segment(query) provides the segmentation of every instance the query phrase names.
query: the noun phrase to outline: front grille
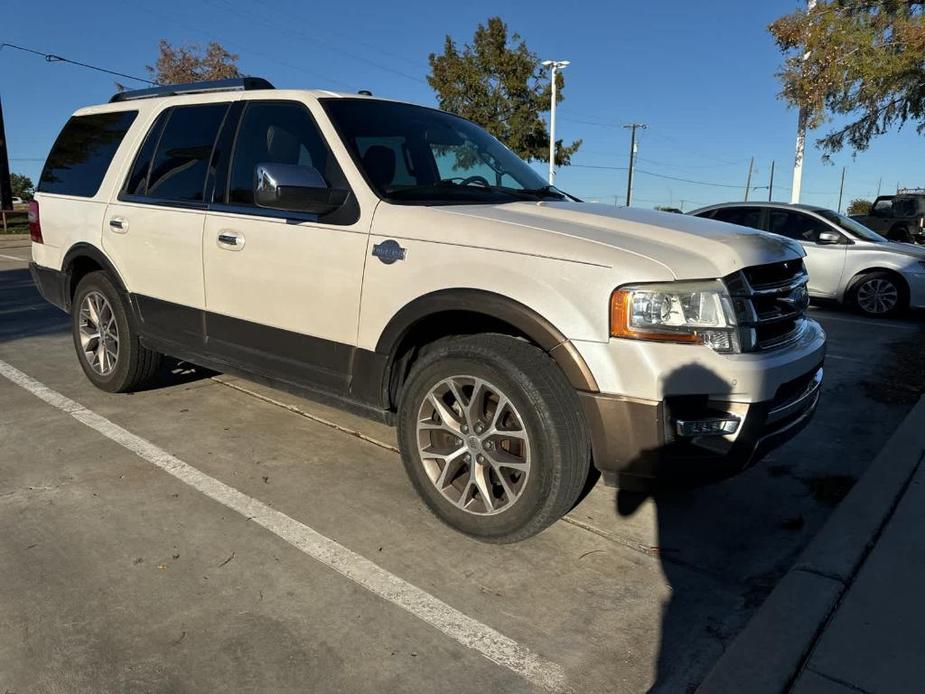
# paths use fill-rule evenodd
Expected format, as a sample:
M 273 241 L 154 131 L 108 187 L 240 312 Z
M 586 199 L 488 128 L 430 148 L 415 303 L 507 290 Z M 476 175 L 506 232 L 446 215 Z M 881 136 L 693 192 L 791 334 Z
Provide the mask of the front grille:
M 804 316 L 809 300 L 806 286 L 808 278 L 802 260 L 798 259 L 766 265 L 750 267 L 726 277 L 724 281 L 732 297 L 739 327 L 739 336 L 743 352 L 771 350 L 782 347 L 798 339 L 804 327 L 805 320 Z

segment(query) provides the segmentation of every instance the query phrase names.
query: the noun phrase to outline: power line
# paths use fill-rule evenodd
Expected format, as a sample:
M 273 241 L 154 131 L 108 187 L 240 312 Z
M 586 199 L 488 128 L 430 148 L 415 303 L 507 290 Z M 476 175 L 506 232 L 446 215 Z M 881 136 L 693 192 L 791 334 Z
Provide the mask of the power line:
M 418 83 L 426 84 L 425 80 L 398 69 L 387 66 L 378 61 L 344 50 L 339 42 L 331 42 L 317 35 L 313 35 L 292 27 L 268 22 L 261 16 L 250 12 L 244 13 L 227 0 L 211 0 L 215 2 L 220 2 L 231 12 L 248 22 L 257 22 L 274 31 L 284 31 L 292 35 L 324 45 L 352 59 L 362 62 L 375 68 L 395 74 Z
M 81 62 L 62 57 L 55 54 L 47 53 L 33 49 L 24 47 L 9 43 L 4 42 L 0 44 L 0 50 L 7 47 L 44 57 L 47 62 L 62 62 L 108 74 L 145 83 L 152 85 L 157 85 L 154 81 L 146 79 Z

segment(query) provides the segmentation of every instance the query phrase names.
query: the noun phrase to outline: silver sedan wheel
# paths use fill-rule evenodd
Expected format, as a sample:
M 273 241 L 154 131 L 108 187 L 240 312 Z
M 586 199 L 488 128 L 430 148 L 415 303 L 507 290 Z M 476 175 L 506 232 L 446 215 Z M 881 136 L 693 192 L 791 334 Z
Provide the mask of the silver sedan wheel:
M 103 295 L 96 291 L 91 291 L 84 298 L 79 311 L 79 337 L 82 353 L 87 362 L 96 373 L 102 376 L 108 376 L 116 367 L 119 351 L 119 337 L 118 328 L 111 305 Z
M 880 278 L 875 278 L 866 281 L 859 287 L 857 295 L 858 304 L 866 313 L 877 314 L 887 313 L 895 308 L 899 300 L 899 291 L 895 284 L 889 280 Z
M 438 382 L 430 391 L 420 407 L 417 422 L 418 453 L 429 478 L 444 497 L 458 508 L 476 515 L 492 515 L 508 510 L 521 496 L 530 473 L 531 459 L 531 443 L 520 414 L 505 394 L 496 386 L 484 380 L 469 376 L 454 376 Z

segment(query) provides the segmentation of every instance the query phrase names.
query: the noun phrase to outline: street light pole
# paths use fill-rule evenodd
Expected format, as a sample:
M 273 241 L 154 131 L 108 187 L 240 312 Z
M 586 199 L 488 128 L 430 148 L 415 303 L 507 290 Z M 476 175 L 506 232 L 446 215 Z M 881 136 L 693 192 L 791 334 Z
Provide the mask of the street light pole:
M 802 106 L 799 111 L 798 120 L 798 129 L 796 143 L 796 147 L 791 194 L 791 204 L 798 204 L 800 201 L 805 144 L 806 128 L 808 117 L 808 110 Z M 807 12 L 811 13 L 816 6 L 818 0 L 807 0 Z M 805 63 L 809 57 L 808 51 L 803 54 L 803 62 Z
M 648 125 L 639 123 L 633 123 L 623 126 L 631 130 L 631 138 L 629 162 L 627 187 L 626 202 L 627 207 L 631 206 L 633 181 L 636 155 L 636 132 L 638 128 L 646 129 Z
M 557 87 L 557 83 L 556 79 L 557 71 L 562 70 L 570 64 L 570 61 L 564 60 L 557 61 L 551 60 L 544 60 L 541 65 L 550 68 L 551 91 L 550 130 L 549 153 L 549 164 L 548 181 L 549 185 L 553 185 L 555 177 L 555 154 L 556 142 L 555 137 L 556 115 Z

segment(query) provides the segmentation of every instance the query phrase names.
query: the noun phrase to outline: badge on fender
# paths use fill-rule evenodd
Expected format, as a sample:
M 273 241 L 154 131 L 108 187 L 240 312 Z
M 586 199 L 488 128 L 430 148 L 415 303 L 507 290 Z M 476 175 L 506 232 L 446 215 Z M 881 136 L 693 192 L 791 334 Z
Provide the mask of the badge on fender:
M 390 265 L 400 260 L 404 260 L 406 256 L 406 249 L 402 247 L 395 240 L 389 239 L 378 244 L 374 244 L 372 254 L 385 264 Z

